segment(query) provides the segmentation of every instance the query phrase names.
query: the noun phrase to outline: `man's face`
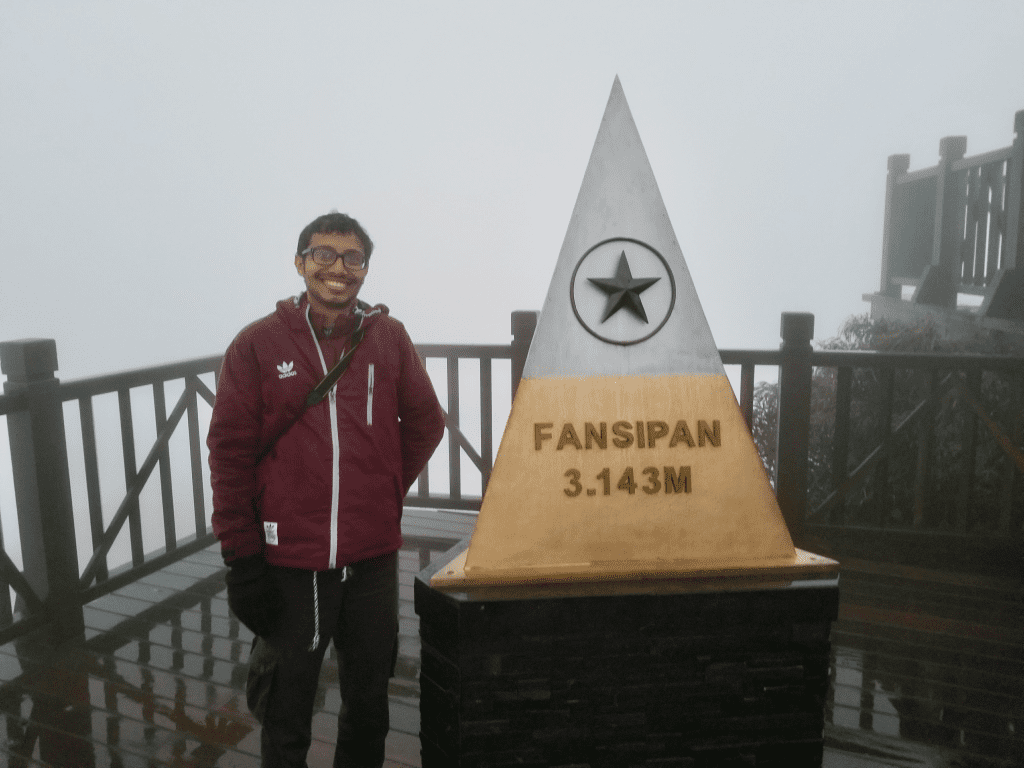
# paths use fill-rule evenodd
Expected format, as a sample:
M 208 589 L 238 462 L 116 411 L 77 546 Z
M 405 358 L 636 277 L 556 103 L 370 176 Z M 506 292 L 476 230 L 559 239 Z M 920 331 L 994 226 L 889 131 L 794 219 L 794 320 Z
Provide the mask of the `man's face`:
M 311 238 L 309 248 L 325 246 L 334 250 L 339 256 L 331 266 L 318 265 L 311 256 L 296 255 L 295 264 L 297 271 L 305 280 L 308 299 L 313 309 L 326 314 L 334 314 L 354 307 L 357 295 L 366 277 L 368 267 L 358 270 L 346 267 L 340 254 L 350 250 L 355 250 L 364 253 L 364 248 L 358 236 L 353 233 L 344 234 L 336 233 L 314 233 Z

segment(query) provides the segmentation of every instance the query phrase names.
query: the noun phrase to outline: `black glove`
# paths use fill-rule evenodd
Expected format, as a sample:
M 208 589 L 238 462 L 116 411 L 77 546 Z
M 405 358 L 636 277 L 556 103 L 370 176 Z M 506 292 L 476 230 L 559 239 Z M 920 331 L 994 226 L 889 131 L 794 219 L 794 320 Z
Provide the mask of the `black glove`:
M 230 570 L 226 577 L 229 608 L 243 624 L 258 636 L 266 637 L 272 634 L 278 626 L 284 609 L 284 598 L 264 558 L 258 554 L 229 561 Z

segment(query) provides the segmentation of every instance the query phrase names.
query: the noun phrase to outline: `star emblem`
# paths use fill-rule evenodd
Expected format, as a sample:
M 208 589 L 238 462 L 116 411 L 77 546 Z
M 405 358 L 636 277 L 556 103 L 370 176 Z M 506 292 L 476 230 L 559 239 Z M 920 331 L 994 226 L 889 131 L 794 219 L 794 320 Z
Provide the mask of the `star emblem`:
M 589 282 L 606 294 L 608 298 L 601 321 L 602 323 L 606 321 L 623 307 L 645 323 L 649 322 L 640 297 L 641 293 L 659 281 L 661 277 L 645 278 L 633 278 L 625 252 L 621 252 L 614 278 L 588 278 Z

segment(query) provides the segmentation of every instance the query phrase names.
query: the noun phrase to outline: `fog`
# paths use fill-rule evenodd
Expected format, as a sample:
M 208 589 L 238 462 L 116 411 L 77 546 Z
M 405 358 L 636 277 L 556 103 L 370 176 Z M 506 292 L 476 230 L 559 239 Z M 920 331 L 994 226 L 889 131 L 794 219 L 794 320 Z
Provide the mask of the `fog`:
M 0 10 L 0 339 L 56 337 L 63 379 L 221 352 L 239 328 L 302 288 L 291 262 L 299 229 L 332 207 L 359 217 L 378 245 L 362 297 L 388 304 L 418 342 L 505 342 L 512 309 L 540 309 L 613 80 L 620 78 L 718 346 L 776 347 L 781 311 L 813 311 L 819 339 L 834 335 L 845 317 L 868 309 L 861 296 L 878 288 L 886 157 L 910 152 L 912 169 L 935 164 L 941 136 L 965 134 L 970 155 L 1011 144 L 1014 112 L 1024 106 L 1019 46 L 1024 30 L 1024 4 L 1017 2 L 529 2 L 204 2 L 185 0 L 1 0 Z

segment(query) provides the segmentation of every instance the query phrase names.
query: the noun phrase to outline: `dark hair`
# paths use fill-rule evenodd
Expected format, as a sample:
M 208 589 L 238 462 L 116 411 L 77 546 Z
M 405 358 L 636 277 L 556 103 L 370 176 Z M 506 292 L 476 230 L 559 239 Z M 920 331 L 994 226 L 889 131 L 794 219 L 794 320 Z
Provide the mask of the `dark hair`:
M 373 247 L 373 243 L 358 221 L 346 214 L 333 211 L 315 219 L 301 231 L 298 241 L 297 253 L 301 254 L 309 245 L 313 234 L 321 233 L 355 234 L 362 242 L 365 255 L 368 263 Z

